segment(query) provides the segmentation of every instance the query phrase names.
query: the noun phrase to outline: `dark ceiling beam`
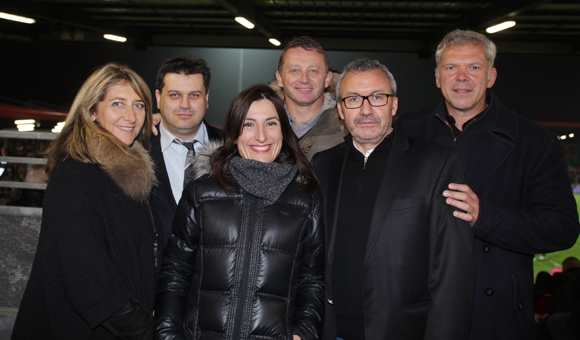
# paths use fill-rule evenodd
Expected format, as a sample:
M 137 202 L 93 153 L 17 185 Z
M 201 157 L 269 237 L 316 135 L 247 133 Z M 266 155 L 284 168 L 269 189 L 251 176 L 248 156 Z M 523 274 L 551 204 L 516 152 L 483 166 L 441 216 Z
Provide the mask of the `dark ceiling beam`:
M 0 10 L 19 15 L 22 15 L 34 18 L 38 21 L 42 21 L 53 22 L 71 26 L 81 29 L 105 33 L 120 35 L 132 40 L 136 43 L 141 44 L 146 43 L 150 41 L 150 36 L 126 27 L 120 26 L 106 21 L 96 20 L 85 14 L 75 10 L 70 7 L 49 5 L 42 3 L 32 2 L 25 0 L 20 0 L 17 2 L 9 2 L 0 6 Z
M 346 15 L 333 15 L 331 11 L 314 14 L 303 14 L 302 11 L 292 12 L 293 13 L 283 12 L 274 12 L 262 13 L 268 17 L 271 24 L 276 20 L 288 19 L 289 20 L 316 20 L 339 19 L 350 19 L 357 20 L 361 17 L 366 20 L 397 20 L 402 18 L 406 20 L 424 21 L 428 20 L 449 22 L 451 20 L 455 20 L 464 14 L 457 13 L 442 15 L 432 15 L 429 13 L 424 13 L 419 16 L 414 13 L 407 12 L 402 15 L 391 15 L 391 12 L 372 11 L 363 15 L 361 13 Z M 155 13 L 107 12 L 92 12 L 91 17 L 99 18 L 104 17 L 110 18 L 125 17 L 131 17 L 148 19 L 151 18 L 158 20 L 162 17 L 195 19 L 212 18 L 231 18 L 232 14 L 225 12 L 217 14 L 203 13 L 181 13 L 166 15 Z M 333 14 L 344 14 L 344 12 L 337 12 Z
M 283 26 L 298 26 L 314 24 L 315 25 L 355 25 L 358 21 L 356 17 L 351 17 L 347 18 L 327 18 L 321 19 L 309 18 L 287 18 L 271 21 L 279 30 Z M 405 19 L 381 20 L 365 20 L 361 22 L 361 25 L 383 26 L 387 27 L 401 25 L 413 25 L 417 27 L 439 27 L 448 25 L 448 20 L 431 20 L 427 21 L 423 20 Z M 177 22 L 183 24 L 190 23 L 194 23 L 200 26 L 204 26 L 217 23 L 222 24 L 230 24 L 233 26 L 240 26 L 228 16 L 227 18 L 221 17 L 183 17 Z M 115 18 L 115 21 L 127 25 L 144 25 L 148 26 L 167 25 L 175 24 L 177 21 L 165 20 L 143 17 L 143 21 L 137 17 L 125 18 L 120 16 Z M 546 24 L 550 24 L 548 21 Z
M 165 16 L 161 16 L 157 14 L 136 14 L 116 13 L 114 14 L 96 13 L 91 16 L 96 19 L 105 19 L 117 21 L 126 19 L 132 22 L 150 22 L 154 23 L 159 22 L 178 21 L 217 20 L 227 20 L 232 21 L 232 16 L 228 13 L 221 15 L 207 15 L 203 14 L 199 15 L 191 15 L 185 14 Z
M 201 5 L 192 0 L 189 4 L 169 4 L 151 3 L 145 6 L 147 7 L 142 6 L 140 2 L 116 2 L 111 1 L 107 2 L 103 2 L 99 3 L 91 2 L 83 3 L 82 6 L 83 9 L 103 9 L 110 10 L 108 9 L 122 10 L 124 9 L 129 10 L 133 10 L 143 8 L 147 8 L 159 10 L 188 10 L 192 9 L 209 10 L 224 10 L 222 6 L 218 5 Z M 66 5 L 66 2 L 62 3 Z
M 341 14 L 345 16 L 352 16 L 360 14 L 359 8 L 356 8 L 355 11 L 351 12 L 343 8 L 331 7 L 298 8 L 294 7 L 284 7 L 274 8 L 266 7 L 260 9 L 264 15 L 270 16 L 274 15 L 278 16 L 287 14 L 292 15 L 296 13 L 311 15 L 321 16 L 329 14 Z M 414 16 L 419 15 L 443 15 L 454 16 L 466 14 L 466 9 L 455 9 L 451 8 L 447 9 L 411 8 L 407 9 L 401 8 L 392 9 L 367 7 L 368 11 L 367 14 L 370 15 L 378 14 L 383 15 L 410 15 Z
M 254 7 L 254 11 L 258 11 L 268 17 L 277 13 L 299 13 L 325 15 L 329 13 L 337 14 L 352 15 L 340 7 L 306 7 L 300 8 L 287 6 L 271 7 L 266 5 L 261 7 Z M 466 13 L 465 8 L 457 9 L 454 7 L 449 7 L 445 9 L 431 8 L 395 8 L 391 9 L 387 8 L 372 8 L 372 13 L 383 14 L 396 14 L 415 15 L 419 14 L 428 15 L 461 15 Z M 111 5 L 105 4 L 82 4 L 82 10 L 91 13 L 124 14 L 143 15 L 143 8 L 138 6 L 130 7 L 124 4 L 122 5 L 111 3 Z M 164 5 L 160 6 L 156 5 L 151 5 L 146 7 L 153 11 L 164 12 L 170 13 L 174 15 L 188 15 L 188 12 L 196 12 L 200 14 L 215 12 L 229 12 L 223 7 L 214 7 L 174 5 Z
M 117 12 L 124 11 L 131 12 L 136 11 L 151 10 L 178 13 L 184 11 L 217 12 L 215 11 L 223 12 L 227 12 L 222 6 L 214 5 L 212 6 L 198 5 L 194 3 L 190 5 L 173 4 L 169 5 L 163 4 L 150 4 L 145 7 L 136 4 L 132 5 L 125 2 L 120 3 L 110 2 L 105 2 L 103 3 L 84 3 L 81 5 L 83 10 L 94 12 Z
M 446 29 L 435 32 L 424 40 L 424 48 L 423 53 L 429 50 L 434 51 L 439 43 L 446 33 L 457 28 L 464 29 L 468 29 L 481 32 L 486 28 L 491 25 L 499 23 L 506 19 L 517 15 L 542 5 L 552 2 L 554 0 L 543 0 L 537 1 L 519 0 L 513 1 L 502 1 L 492 4 L 483 10 L 473 11 L 454 22 L 450 23 Z
M 230 14 L 222 15 L 191 16 L 185 15 L 175 16 L 165 19 L 158 16 L 144 15 L 133 15 L 120 14 L 116 15 L 96 15 L 92 17 L 96 19 L 111 20 L 124 25 L 143 25 L 147 26 L 170 25 L 170 26 L 176 22 L 183 24 L 195 24 L 198 26 L 203 26 L 214 23 L 230 23 L 234 26 L 240 26 L 236 22 L 232 21 Z M 276 25 L 279 29 L 283 26 L 289 26 L 294 25 L 298 26 L 310 23 L 318 23 L 322 25 L 329 23 L 340 23 L 346 25 L 356 24 L 359 20 L 355 17 L 324 17 L 326 18 L 312 17 L 270 16 L 272 24 Z M 391 26 L 405 24 L 420 27 L 436 27 L 449 25 L 449 19 L 431 18 L 427 20 L 421 18 L 417 19 L 409 18 L 370 18 L 362 23 L 384 26 Z M 577 18 L 558 17 L 550 18 L 540 18 L 524 15 L 518 17 L 518 25 L 538 25 L 542 26 L 547 25 L 577 25 L 580 20 L 580 16 Z
M 482 30 L 490 26 L 512 18 L 536 7 L 552 2 L 554 0 L 542 0 L 538 1 L 520 0 L 515 1 L 501 1 L 490 6 L 484 10 L 472 13 L 466 17 L 465 24 L 467 24 L 467 28 L 475 30 Z
M 278 26 L 283 25 L 302 25 L 306 22 L 313 22 L 323 24 L 328 22 L 333 23 L 333 22 L 350 24 L 358 22 L 357 17 L 339 18 L 330 17 L 321 19 L 319 18 L 292 18 L 286 17 L 271 21 Z M 437 19 L 432 20 L 412 19 L 406 18 L 380 19 L 376 18 L 372 20 L 371 19 L 362 21 L 363 22 L 385 25 L 398 24 L 409 24 L 414 23 L 427 26 L 430 24 L 439 25 L 448 25 L 450 21 Z
M 256 29 L 269 38 L 277 38 L 280 42 L 284 35 L 279 31 L 277 27 L 264 17 L 260 12 L 249 6 L 244 2 L 240 0 L 213 0 L 219 4 L 234 16 L 242 16 L 254 23 L 256 27 Z
M 444 28 L 441 26 L 432 26 L 434 25 L 427 26 L 405 25 L 385 25 L 381 23 L 374 23 L 364 22 L 358 27 L 362 30 L 371 29 L 374 31 L 382 31 L 387 30 L 395 32 L 398 31 L 411 31 L 415 33 L 420 31 L 423 32 L 431 32 L 435 29 L 438 30 Z M 321 29 L 325 31 L 339 31 L 352 32 L 352 26 L 356 23 L 350 23 L 346 25 L 338 23 L 329 23 L 325 24 L 315 23 L 310 24 L 296 25 L 279 25 L 280 28 L 286 31 L 302 31 L 310 29 Z

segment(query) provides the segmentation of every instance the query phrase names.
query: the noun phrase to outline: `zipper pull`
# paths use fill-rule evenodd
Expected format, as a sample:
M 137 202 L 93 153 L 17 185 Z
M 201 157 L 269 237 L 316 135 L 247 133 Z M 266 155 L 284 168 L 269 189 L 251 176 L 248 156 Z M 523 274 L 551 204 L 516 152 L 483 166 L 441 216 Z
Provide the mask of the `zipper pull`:
M 368 158 L 369 157 L 365 156 L 364 159 L 363 169 L 366 169 L 366 165 Z
M 156 238 L 154 241 L 154 265 L 156 269 L 158 266 L 158 243 Z

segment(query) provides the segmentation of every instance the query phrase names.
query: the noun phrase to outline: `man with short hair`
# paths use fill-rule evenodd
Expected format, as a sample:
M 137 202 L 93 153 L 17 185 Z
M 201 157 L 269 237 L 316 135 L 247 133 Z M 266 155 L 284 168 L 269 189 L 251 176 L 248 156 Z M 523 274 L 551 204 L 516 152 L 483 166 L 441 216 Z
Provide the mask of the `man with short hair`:
M 184 187 L 188 179 L 187 175 L 192 157 L 210 141 L 217 141 L 221 139 L 221 130 L 213 127 L 203 120 L 208 107 L 209 89 L 211 74 L 205 59 L 195 59 L 191 56 L 177 56 L 165 61 L 158 71 L 155 94 L 158 108 L 161 114 L 162 120 L 158 126 L 159 134 L 151 136 L 151 156 L 156 165 L 159 184 L 152 192 L 151 203 L 161 222 L 161 229 L 163 236 L 163 246 L 167 243 L 171 233 L 173 218 Z
M 441 102 L 400 117 L 396 125 L 410 136 L 454 148 L 458 152 L 467 185 L 450 182 L 448 189 L 441 193 L 447 197 L 448 204 L 461 210 L 455 212 L 455 217 L 470 222 L 475 236 L 476 284 L 473 316 L 469 339 L 493 340 L 526 340 L 535 339 L 532 259 L 534 254 L 551 252 L 568 248 L 576 241 L 580 228 L 576 206 L 564 165 L 562 150 L 558 139 L 544 128 L 518 115 L 500 103 L 498 97 L 490 89 L 496 80 L 497 72 L 493 65 L 496 53 L 496 46 L 484 35 L 470 31 L 457 30 L 447 34 L 437 49 L 435 79 L 444 97 Z
M 278 84 L 284 91 L 286 109 L 293 129 L 299 140 L 299 145 L 309 161 L 318 152 L 328 149 L 342 142 L 345 134 L 341 127 L 340 122 L 336 109 L 336 102 L 330 93 L 323 90 L 329 86 L 333 74 L 329 70 L 328 56 L 319 43 L 310 37 L 303 36 L 291 40 L 283 49 L 276 74 Z
M 468 335 L 471 316 L 474 279 L 472 239 L 473 235 L 468 223 L 453 217 L 453 208 L 445 203 L 445 197 L 441 193 L 450 181 L 459 183 L 463 181 L 456 152 L 440 146 L 407 137 L 402 130 L 392 129 L 392 116 L 396 114 L 398 103 L 395 80 L 386 67 L 377 61 L 366 59 L 359 59 L 347 65 L 341 75 L 337 88 L 338 112 L 345 121 L 349 133 L 344 142 L 315 156 L 312 165 L 320 181 L 323 193 L 322 218 L 325 224 L 326 245 L 325 316 L 323 334 L 324 340 L 393 339 L 416 340 L 430 339 L 464 340 Z

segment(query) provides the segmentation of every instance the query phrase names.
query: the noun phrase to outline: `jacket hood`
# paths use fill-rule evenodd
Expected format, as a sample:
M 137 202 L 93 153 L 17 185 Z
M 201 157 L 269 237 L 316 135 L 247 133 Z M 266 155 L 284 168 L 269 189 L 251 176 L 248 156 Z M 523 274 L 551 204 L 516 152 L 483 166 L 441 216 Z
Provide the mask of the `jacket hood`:
M 137 201 L 145 201 L 148 197 L 153 186 L 157 184 L 154 164 L 148 153 L 138 141 L 135 141 L 132 146 L 123 150 L 107 138 L 101 136 L 94 138 L 95 144 L 93 149 L 101 167 L 109 176 L 123 191 L 127 195 Z

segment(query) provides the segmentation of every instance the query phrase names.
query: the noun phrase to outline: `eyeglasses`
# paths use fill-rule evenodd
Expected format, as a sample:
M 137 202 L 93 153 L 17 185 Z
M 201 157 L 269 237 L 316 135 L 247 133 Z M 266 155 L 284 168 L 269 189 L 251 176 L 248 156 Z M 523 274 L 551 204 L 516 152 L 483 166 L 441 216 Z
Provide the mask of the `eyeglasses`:
M 393 94 L 380 93 L 376 93 L 366 96 L 350 96 L 342 98 L 341 100 L 344 104 L 346 108 L 350 109 L 354 109 L 359 108 L 363 105 L 365 98 L 371 106 L 376 107 L 384 106 L 388 104 L 388 98 Z

